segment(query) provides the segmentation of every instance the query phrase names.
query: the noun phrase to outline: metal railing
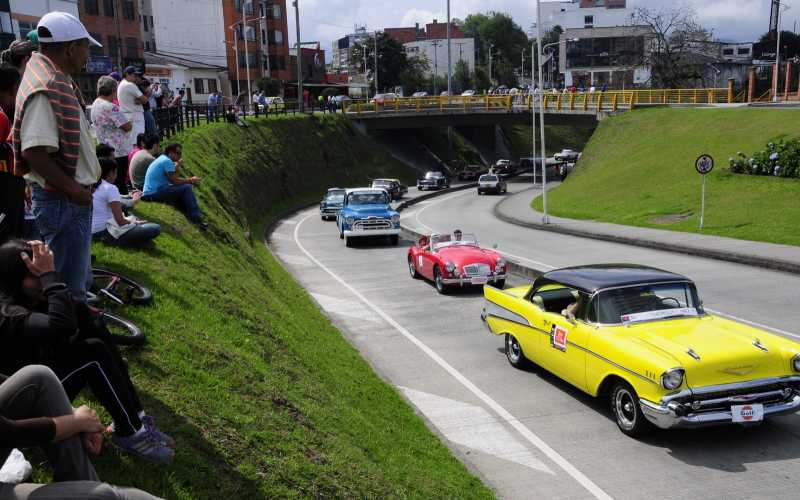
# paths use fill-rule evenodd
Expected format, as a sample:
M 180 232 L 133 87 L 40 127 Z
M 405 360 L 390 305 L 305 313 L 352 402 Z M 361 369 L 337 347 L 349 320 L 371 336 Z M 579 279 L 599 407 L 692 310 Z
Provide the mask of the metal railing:
M 711 89 L 659 89 L 595 92 L 567 93 L 557 93 L 545 92 L 537 94 L 537 100 L 542 99 L 546 110 L 569 112 L 611 112 L 631 110 L 639 106 L 662 105 L 701 105 L 743 102 L 746 96 L 742 93 L 735 94 L 726 88 L 713 88 Z M 504 112 L 508 113 L 531 110 L 533 96 L 529 94 L 510 95 L 452 96 L 441 96 L 409 98 L 397 98 L 389 100 L 347 100 L 343 111 L 349 116 L 357 116 L 421 113 L 432 114 L 438 112 Z
M 257 106 L 253 105 L 247 106 L 229 104 L 213 106 L 198 104 L 189 104 L 173 107 L 165 107 L 156 109 L 152 111 L 158 131 L 162 138 L 167 138 L 186 129 L 203 124 L 224 121 L 235 123 L 248 118 L 277 116 L 300 113 L 296 101 L 288 101 L 276 106 Z M 309 106 L 303 111 L 308 114 L 323 112 L 331 112 L 331 109 L 322 109 L 318 107 Z

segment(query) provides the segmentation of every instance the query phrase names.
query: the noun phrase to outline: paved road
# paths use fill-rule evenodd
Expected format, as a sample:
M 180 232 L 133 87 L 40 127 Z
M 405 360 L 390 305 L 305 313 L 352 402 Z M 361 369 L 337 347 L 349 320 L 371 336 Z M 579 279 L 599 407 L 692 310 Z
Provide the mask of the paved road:
M 641 442 L 621 435 L 602 401 L 593 400 L 541 370 L 517 371 L 509 366 L 502 351 L 502 339 L 488 335 L 479 318 L 483 297 L 478 289 L 440 297 L 429 283 L 410 279 L 404 259 L 409 241 L 396 248 L 377 242 L 346 250 L 332 222 L 321 222 L 315 210 L 308 210 L 281 222 L 269 238 L 270 247 L 380 375 L 399 389 L 451 449 L 502 498 L 688 498 L 795 498 L 800 481 L 800 416 L 782 417 L 754 429 L 724 428 L 699 431 L 659 433 Z M 497 197 L 478 197 L 471 190 L 428 201 L 404 214 L 404 223 L 445 230 L 475 231 L 490 247 L 493 243 L 528 264 L 560 266 L 601 261 L 631 261 L 659 265 L 697 278 L 709 306 L 792 332 L 800 313 L 792 308 L 798 278 L 739 266 L 516 228 L 493 219 L 490 210 Z

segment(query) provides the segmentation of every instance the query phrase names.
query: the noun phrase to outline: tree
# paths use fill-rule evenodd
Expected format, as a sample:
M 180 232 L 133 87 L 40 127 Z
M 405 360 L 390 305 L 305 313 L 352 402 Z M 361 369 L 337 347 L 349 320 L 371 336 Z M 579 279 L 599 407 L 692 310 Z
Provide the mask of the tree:
M 467 37 L 474 37 L 479 56 L 478 60 L 480 65 L 488 67 L 489 63 L 489 52 L 492 51 L 492 70 L 494 78 L 504 85 L 516 84 L 516 77 L 513 73 L 513 69 L 520 66 L 523 50 L 530 52 L 530 42 L 521 27 L 515 23 L 509 15 L 496 12 L 490 12 L 486 14 L 473 14 L 467 17 L 461 27 Z M 497 69 L 501 67 L 505 68 L 498 74 Z M 511 68 L 510 74 L 506 68 Z
M 643 53 L 643 61 L 631 59 L 627 65 L 634 66 L 647 63 L 651 68 L 653 85 L 665 88 L 683 88 L 691 86 L 703 75 L 705 66 L 716 58 L 715 47 L 711 33 L 700 25 L 693 10 L 685 5 L 669 8 L 664 7 L 657 9 L 637 8 L 633 16 L 637 24 L 647 26 L 652 30 L 652 37 L 649 48 L 646 41 Z
M 790 31 L 781 31 L 781 60 L 786 61 L 787 59 L 800 56 L 800 35 Z M 760 38 L 759 42 L 763 44 L 772 44 L 773 51 L 777 42 L 775 33 L 768 32 Z
M 279 81 L 272 79 L 268 77 L 263 77 L 258 79 L 255 83 L 257 88 L 268 96 L 275 96 L 279 95 L 281 88 L 281 84 Z
M 488 72 L 485 68 L 480 66 L 476 66 L 475 70 L 472 74 L 471 79 L 472 79 L 473 87 L 477 90 L 482 91 L 486 91 L 491 87 L 491 83 L 488 76 Z
M 427 80 L 426 73 L 430 66 L 428 60 L 424 57 L 415 56 L 407 58 L 407 67 L 401 75 L 400 80 L 406 95 L 419 91 L 427 87 Z
M 452 81 L 453 91 L 456 93 L 461 93 L 470 88 L 471 84 L 471 77 L 469 67 L 466 61 L 460 59 L 456 64 L 453 72 Z
M 381 89 L 390 89 L 401 84 L 401 76 L 408 67 L 408 60 L 405 49 L 401 44 L 384 33 L 379 33 L 377 37 L 378 59 L 378 83 Z M 372 79 L 372 88 L 375 94 L 379 89 L 374 89 L 375 73 L 375 38 L 369 38 L 356 43 L 352 50 L 353 59 L 355 66 L 363 69 L 365 57 L 367 68 Z

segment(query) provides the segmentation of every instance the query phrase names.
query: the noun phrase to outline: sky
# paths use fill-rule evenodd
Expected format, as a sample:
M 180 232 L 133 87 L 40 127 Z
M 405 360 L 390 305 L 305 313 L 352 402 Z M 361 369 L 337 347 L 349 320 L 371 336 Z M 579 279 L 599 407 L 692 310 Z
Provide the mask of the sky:
M 320 41 L 329 61 L 332 41 L 352 32 L 354 25 L 365 26 L 370 30 L 392 27 L 413 26 L 416 21 L 422 26 L 436 19 L 442 22 L 446 20 L 446 0 L 401 0 L 387 1 L 365 0 L 299 0 L 301 25 L 300 29 L 302 41 Z M 716 38 L 735 41 L 756 41 L 769 27 L 770 0 L 682 0 L 694 9 L 701 24 L 712 30 Z M 462 19 L 472 13 L 495 11 L 507 13 L 527 32 L 535 18 L 536 2 L 532 0 L 451 0 L 451 17 Z M 783 29 L 791 31 L 795 29 L 795 20 L 800 26 L 800 0 L 782 0 L 790 9 L 784 13 L 782 23 Z M 628 7 L 656 7 L 672 1 L 670 0 L 628 0 Z M 295 43 L 295 15 L 291 0 L 287 0 L 290 45 Z

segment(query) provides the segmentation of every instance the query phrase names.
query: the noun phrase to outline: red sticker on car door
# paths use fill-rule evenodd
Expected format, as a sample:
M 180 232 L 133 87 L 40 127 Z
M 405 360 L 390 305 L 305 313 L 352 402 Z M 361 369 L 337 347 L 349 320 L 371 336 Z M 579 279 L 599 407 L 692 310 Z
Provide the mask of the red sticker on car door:
M 557 325 L 553 325 L 551 332 L 551 346 L 556 349 L 563 351 L 566 351 L 567 344 L 568 330 L 562 327 Z

